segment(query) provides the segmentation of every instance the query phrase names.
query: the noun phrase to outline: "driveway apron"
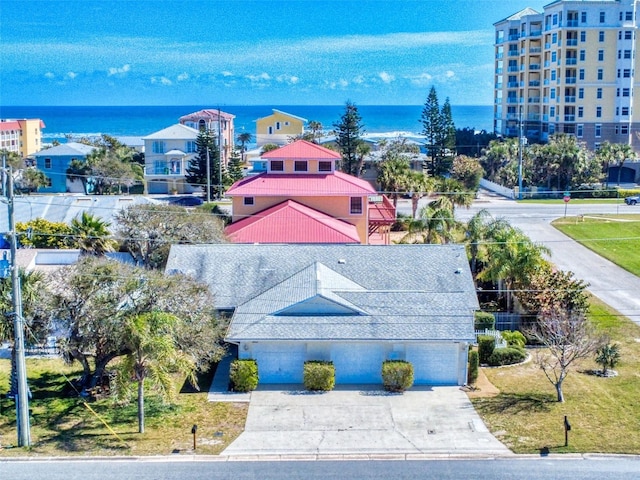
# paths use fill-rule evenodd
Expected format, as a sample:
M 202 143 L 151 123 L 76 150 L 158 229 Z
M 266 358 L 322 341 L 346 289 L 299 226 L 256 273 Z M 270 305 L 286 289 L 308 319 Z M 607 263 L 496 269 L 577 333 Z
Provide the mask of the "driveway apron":
M 340 387 L 331 392 L 315 393 L 298 390 L 300 386 L 289 385 L 277 387 L 260 388 L 252 393 L 245 430 L 222 454 L 236 456 L 299 454 L 470 454 L 505 455 L 512 453 L 490 433 L 473 408 L 466 394 L 457 387 L 415 387 L 403 394 L 392 394 L 376 388 L 361 386 Z

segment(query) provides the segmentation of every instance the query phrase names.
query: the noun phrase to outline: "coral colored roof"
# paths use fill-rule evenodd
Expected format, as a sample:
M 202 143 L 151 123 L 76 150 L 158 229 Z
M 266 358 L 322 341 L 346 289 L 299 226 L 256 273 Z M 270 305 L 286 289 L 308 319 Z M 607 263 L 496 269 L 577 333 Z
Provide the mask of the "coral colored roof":
M 225 231 L 233 243 L 361 243 L 355 226 L 298 203 L 292 200 L 288 200 L 244 219 L 238 221 L 228 226 Z
M 303 140 L 299 140 L 261 155 L 261 159 L 295 159 L 334 160 L 340 159 L 341 155 L 338 153 L 316 144 Z
M 3 121 L 1 122 L 0 123 L 0 130 L 5 131 L 14 130 L 18 130 L 21 128 L 19 122 L 17 121 Z
M 237 182 L 225 193 L 229 196 L 274 196 L 298 197 L 307 196 L 352 196 L 376 194 L 375 189 L 365 180 L 339 172 L 334 172 L 330 174 L 278 174 L 268 173 L 247 177 Z

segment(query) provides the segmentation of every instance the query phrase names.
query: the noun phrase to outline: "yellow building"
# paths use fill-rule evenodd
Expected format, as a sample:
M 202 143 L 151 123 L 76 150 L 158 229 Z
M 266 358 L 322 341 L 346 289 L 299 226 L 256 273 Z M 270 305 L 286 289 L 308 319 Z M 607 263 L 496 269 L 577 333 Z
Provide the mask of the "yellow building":
M 273 109 L 273 113 L 268 116 L 260 118 L 256 121 L 256 142 L 258 147 L 271 143 L 281 146 L 290 142 L 292 138 L 302 135 L 304 128 L 304 124 L 308 121 L 306 119 L 277 110 Z
M 546 4 L 542 12 L 527 8 L 494 24 L 495 28 L 495 67 L 494 132 L 507 136 L 523 136 L 532 141 L 544 141 L 555 132 L 574 135 L 595 151 L 603 141 L 632 145 L 636 151 L 640 151 L 640 123 L 634 120 L 634 111 L 640 114 L 638 107 L 640 95 L 634 94 L 637 67 L 638 27 L 636 4 L 633 0 L 604 0 L 598 1 L 559 0 Z
M 43 121 L 39 119 L 0 119 L 0 150 L 4 150 L 17 153 L 23 158 L 42 150 L 42 130 L 45 126 Z

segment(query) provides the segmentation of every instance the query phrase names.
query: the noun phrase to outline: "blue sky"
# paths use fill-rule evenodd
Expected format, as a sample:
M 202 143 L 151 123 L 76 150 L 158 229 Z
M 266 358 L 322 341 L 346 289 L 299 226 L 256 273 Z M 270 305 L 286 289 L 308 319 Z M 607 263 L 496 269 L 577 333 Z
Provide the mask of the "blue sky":
M 491 105 L 493 93 L 493 23 L 529 6 L 539 11 L 550 1 L 448 0 L 359 0 L 226 0 L 82 0 L 3 0 L 0 12 L 2 51 L 0 58 L 0 105 L 189 105 L 212 104 L 241 105 L 343 104 L 347 99 L 359 104 L 422 105 L 432 84 L 441 100 L 448 96 L 453 105 Z

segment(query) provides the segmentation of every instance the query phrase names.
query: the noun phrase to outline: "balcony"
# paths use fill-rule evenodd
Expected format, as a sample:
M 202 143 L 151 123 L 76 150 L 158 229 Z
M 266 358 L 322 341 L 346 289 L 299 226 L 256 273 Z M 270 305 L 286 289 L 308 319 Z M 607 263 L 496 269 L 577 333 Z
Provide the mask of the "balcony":
M 578 20 L 576 19 L 570 19 L 572 20 L 567 20 L 567 22 L 566 26 L 569 27 L 578 27 Z
M 548 79 L 544 79 L 543 83 L 544 85 L 548 85 L 550 84 L 550 80 Z
M 527 116 L 527 120 L 530 121 L 539 121 L 540 119 L 540 115 L 538 114 L 530 114 Z
M 517 82 L 508 82 L 507 87 L 510 88 L 517 88 L 519 85 L 519 83 Z
M 501 52 L 499 53 L 497 53 L 495 57 L 497 59 L 502 59 L 503 57 L 503 53 Z
M 501 75 L 503 72 L 503 68 L 496 68 L 496 72 L 495 73 L 499 75 Z
M 517 66 L 509 66 L 507 70 L 509 72 L 518 72 L 519 70 Z
M 538 63 L 536 64 L 530 64 L 529 67 L 530 70 L 539 70 L 541 69 L 541 65 Z
M 517 104 L 518 102 L 518 98 L 516 97 L 507 97 L 506 102 L 508 104 Z
M 542 120 L 545 122 L 548 122 L 549 120 L 549 115 L 545 114 L 542 116 Z
M 577 77 L 565 77 L 565 83 L 568 84 L 576 84 L 577 80 Z
M 537 97 L 529 97 L 528 99 L 528 103 L 540 103 L 541 98 L 539 96 Z
M 576 38 L 569 38 L 565 41 L 567 42 L 567 46 L 577 46 L 578 44 L 578 39 Z
M 568 57 L 570 58 L 566 58 L 566 65 L 576 65 L 577 63 L 577 57 Z
M 509 35 L 508 38 L 509 41 L 515 41 L 519 39 L 521 37 L 517 34 L 511 34 L 513 35 Z
M 540 80 L 532 80 L 528 82 L 529 87 L 539 87 L 540 85 Z
M 576 101 L 576 96 L 565 96 L 565 102 L 570 103 L 575 103 Z
M 536 30 L 531 30 L 530 35 L 531 36 L 538 36 L 542 35 L 542 29 L 534 29 Z
M 502 89 L 503 85 L 503 84 L 499 82 L 495 84 L 495 89 Z
M 567 122 L 575 122 L 575 115 L 564 115 L 564 121 Z
M 512 57 L 515 56 L 519 56 L 519 52 L 516 50 L 509 50 L 508 52 L 508 56 Z

